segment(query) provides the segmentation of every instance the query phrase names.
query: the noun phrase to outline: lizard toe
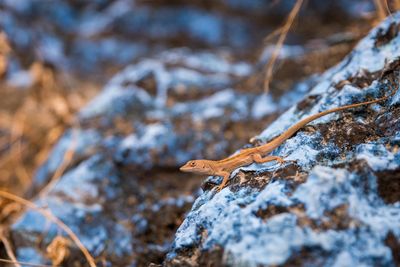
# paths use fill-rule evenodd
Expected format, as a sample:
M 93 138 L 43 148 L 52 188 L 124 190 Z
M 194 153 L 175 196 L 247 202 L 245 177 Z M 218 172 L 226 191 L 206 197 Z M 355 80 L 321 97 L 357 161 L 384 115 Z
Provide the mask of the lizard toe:
M 223 188 L 221 186 L 218 186 L 214 187 L 215 192 L 220 192 Z

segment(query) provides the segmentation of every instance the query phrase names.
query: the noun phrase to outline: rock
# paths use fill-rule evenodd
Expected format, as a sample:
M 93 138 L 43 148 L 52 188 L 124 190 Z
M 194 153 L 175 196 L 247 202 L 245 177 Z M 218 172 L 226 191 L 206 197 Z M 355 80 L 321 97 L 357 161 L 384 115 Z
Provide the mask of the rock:
M 260 124 L 270 119 L 269 115 L 285 108 L 295 100 L 294 94 L 300 94 L 305 90 L 303 85 L 289 93 L 285 101 L 277 102 L 269 97 L 270 107 L 266 113 L 260 107 L 258 93 L 249 92 L 238 92 L 230 88 L 234 82 L 250 74 L 253 70 L 247 62 L 234 62 L 224 55 L 206 52 L 194 53 L 187 49 L 175 49 L 141 61 L 126 68 L 112 78 L 101 93 L 79 113 L 80 128 L 73 128 L 66 132 L 55 147 L 44 165 L 38 170 L 33 183 L 31 195 L 36 199 L 35 204 L 45 207 L 72 229 L 96 259 L 103 259 L 106 263 L 118 266 L 130 265 L 147 266 L 150 262 L 161 263 L 170 247 L 174 234 L 199 192 L 201 181 L 198 177 L 178 173 L 178 167 L 189 159 L 198 157 L 217 158 L 233 152 L 238 142 L 244 143 L 255 134 Z M 51 263 L 41 253 L 61 231 L 35 211 L 27 211 L 12 227 L 12 236 L 19 259 L 27 259 L 19 249 L 29 249 L 32 260 L 44 264 Z M 69 257 L 64 260 L 64 264 L 76 264 L 84 260 L 78 249 L 71 245 Z M 75 152 L 66 172 L 60 177 L 53 177 L 71 151 Z M 230 136 L 224 136 L 231 127 Z M 248 129 L 243 131 L 244 123 Z M 38 247 L 38 240 L 43 240 Z
M 124 0 L 112 1 L 92 1 L 80 3 L 65 1 L 61 3 L 46 3 L 40 0 L 28 0 L 26 1 L 4 1 L 0 3 L 1 10 L 0 25 L 12 42 L 17 56 L 13 57 L 9 75 L 22 71 L 27 61 L 39 60 L 50 64 L 58 69 L 81 73 L 96 74 L 106 68 L 121 67 L 146 55 L 170 48 L 184 46 L 202 48 L 231 47 L 239 54 L 252 49 L 259 45 L 261 39 L 281 24 L 281 20 L 292 9 L 293 1 L 287 0 L 281 2 L 252 0 L 244 1 L 209 1 L 202 3 L 187 3 L 183 1 L 177 1 L 171 4 L 161 1 L 150 2 L 142 1 L 133 2 Z M 373 4 L 369 1 L 337 1 L 324 3 L 314 0 L 300 14 L 304 18 L 312 16 L 322 19 L 340 14 L 340 22 L 347 18 L 360 17 L 363 13 L 373 10 Z M 28 86 L 24 83 L 16 84 L 15 77 L 10 77 L 13 85 Z
M 391 100 L 323 117 L 309 124 L 275 150 L 273 154 L 283 156 L 287 162 L 281 166 L 273 164 L 255 164 L 235 170 L 226 188 L 216 194 L 209 186 L 195 201 L 191 210 L 177 231 L 173 245 L 164 264 L 168 266 L 201 266 L 204 259 L 208 258 L 207 264 L 218 266 L 393 266 L 399 266 L 400 216 L 400 197 L 399 184 L 400 162 L 399 142 L 400 138 L 399 119 L 400 108 L 398 104 L 399 90 Z M 397 34 L 389 34 L 394 26 L 400 24 L 400 14 L 398 13 L 370 32 L 341 63 L 322 74 L 318 82 L 304 98 L 304 100 L 293 106 L 256 137 L 263 142 L 267 142 L 301 119 L 318 112 L 339 106 L 363 101 L 385 95 L 398 88 L 400 75 L 400 38 Z M 209 178 L 209 182 L 215 182 L 214 178 Z
M 35 204 L 44 207 L 70 227 L 99 263 L 106 266 L 215 265 L 317 264 L 340 265 L 344 262 L 389 265 L 398 259 L 398 192 L 390 189 L 398 187 L 398 93 L 390 102 L 348 111 L 321 119 L 302 130 L 274 152 L 285 156 L 288 161 L 284 166 L 250 165 L 235 172 L 227 188 L 215 195 L 211 190 L 220 179 L 210 176 L 202 186 L 199 177 L 181 173 L 177 169 L 185 161 L 195 158 L 219 159 L 234 152 L 248 142 L 249 138 L 259 134 L 252 145 L 267 141 L 304 116 L 332 107 L 379 96 L 390 86 L 384 82 L 397 78 L 398 38 L 388 28 L 391 22 L 386 22 L 365 39 L 342 63 L 320 76 L 315 75 L 286 88 L 275 95 L 262 95 L 258 85 L 249 81 L 263 76 L 263 72 L 239 56 L 261 31 L 247 31 L 242 12 L 257 12 L 256 21 L 267 7 L 257 1 L 246 2 L 246 9 L 237 1 L 223 1 L 230 18 L 225 21 L 210 7 L 196 6 L 165 7 L 157 1 L 149 4 L 139 1 L 137 6 L 121 0 L 112 4 L 84 3 L 78 8 L 71 2 L 54 5 L 37 5 L 40 15 L 55 25 L 54 35 L 43 39 L 38 49 L 51 64 L 78 70 L 111 59 L 122 64 L 136 60 L 109 80 L 102 92 L 77 114 L 79 123 L 64 134 L 34 178 L 31 195 Z M 66 235 L 35 211 L 27 210 L 11 227 L 12 243 L 19 260 L 51 265 L 46 249 L 58 235 Z M 16 15 L 37 16 L 31 13 L 31 4 L 38 1 L 17 2 L 7 1 L 8 8 L 0 19 L 0 24 L 9 25 L 10 38 L 22 51 L 39 32 L 15 21 Z M 61 264 L 67 266 L 87 266 L 83 254 L 72 244 L 68 244 L 69 255 Z M 188 44 L 205 49 L 166 49 L 177 37 L 187 33 Z M 129 40 L 107 38 L 110 26 L 123 36 L 135 32 L 140 40 L 133 47 Z M 283 56 L 291 60 L 308 52 L 288 45 Z M 60 178 L 55 176 L 72 150 L 74 155 Z M 22 70 L 15 57 L 10 64 L 10 75 Z M 271 122 L 279 113 L 291 108 L 260 135 L 260 129 Z M 285 75 L 292 81 L 299 77 L 298 65 Z M 66 41 L 55 32 L 68 32 L 70 28 L 75 35 Z M 281 1 L 285 4 L 277 9 L 286 14 L 293 1 Z M 148 47 L 154 38 L 162 44 L 158 47 Z M 329 5 L 314 5 L 314 9 L 331 9 Z M 256 62 L 262 64 L 267 55 Z M 392 18 L 397 23 L 399 14 Z M 376 39 L 382 39 L 377 46 Z

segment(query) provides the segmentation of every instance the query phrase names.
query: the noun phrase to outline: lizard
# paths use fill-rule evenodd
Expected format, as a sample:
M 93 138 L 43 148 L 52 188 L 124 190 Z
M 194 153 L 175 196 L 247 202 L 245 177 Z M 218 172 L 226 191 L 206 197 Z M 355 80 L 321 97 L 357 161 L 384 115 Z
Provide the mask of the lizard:
M 215 187 L 217 192 L 223 189 L 228 181 L 231 174 L 235 169 L 255 163 L 261 164 L 272 161 L 276 161 L 282 165 L 284 162 L 284 158 L 277 156 L 269 155 L 271 152 L 291 137 L 299 130 L 309 123 L 321 117 L 332 113 L 354 108 L 361 106 L 368 105 L 386 100 L 395 94 L 395 89 L 391 94 L 374 100 L 351 104 L 334 108 L 311 115 L 301 120 L 289 128 L 280 135 L 269 142 L 260 146 L 242 149 L 238 153 L 221 160 L 208 160 L 204 159 L 196 160 L 190 160 L 179 169 L 184 172 L 188 172 L 200 174 L 219 176 L 223 177 L 221 184 Z

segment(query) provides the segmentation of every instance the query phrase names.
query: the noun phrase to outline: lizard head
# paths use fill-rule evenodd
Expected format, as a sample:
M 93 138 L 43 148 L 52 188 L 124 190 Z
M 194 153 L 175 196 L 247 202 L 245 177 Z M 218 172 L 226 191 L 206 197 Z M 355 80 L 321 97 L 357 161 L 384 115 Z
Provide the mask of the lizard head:
M 184 172 L 191 172 L 201 174 L 205 174 L 212 175 L 214 172 L 210 165 L 211 165 L 209 160 L 193 160 L 189 161 L 179 169 Z

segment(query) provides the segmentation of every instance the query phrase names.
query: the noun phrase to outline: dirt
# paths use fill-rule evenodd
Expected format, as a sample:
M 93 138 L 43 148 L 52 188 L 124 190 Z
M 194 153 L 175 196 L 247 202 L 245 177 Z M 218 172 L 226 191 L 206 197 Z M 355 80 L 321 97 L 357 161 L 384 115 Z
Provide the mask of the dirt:
M 344 86 L 348 84 L 357 87 L 361 89 L 370 86 L 372 82 L 376 80 L 381 75 L 381 71 L 379 71 L 371 73 L 365 70 L 362 70 L 355 76 L 350 77 L 346 80 L 344 80 L 335 85 L 335 89 L 341 90 Z
M 303 248 L 292 255 L 282 266 L 283 267 L 294 267 L 305 266 L 303 267 L 312 266 L 325 266 L 326 264 L 327 258 L 329 258 L 329 253 L 325 252 L 322 247 L 303 247 Z
M 378 186 L 378 190 L 379 196 L 386 202 L 384 203 L 392 204 L 396 202 L 400 201 L 400 169 L 395 169 L 397 170 L 390 170 L 378 172 L 374 173 L 377 177 Z
M 272 217 L 278 214 L 289 212 L 289 210 L 287 207 L 281 206 L 271 205 L 264 209 L 260 209 L 254 214 L 258 217 L 264 220 L 267 220 Z
M 385 242 L 388 247 L 390 248 L 394 262 L 396 266 L 400 266 L 400 243 L 397 239 L 395 235 L 391 232 L 390 231 L 387 235 Z
M 375 38 L 375 46 L 378 47 L 382 46 L 388 43 L 394 38 L 397 36 L 400 28 L 399 27 L 400 25 L 394 22 L 393 22 L 388 29 L 384 31 L 385 30 L 379 29 Z
M 311 107 L 321 99 L 321 96 L 317 95 L 311 95 L 305 98 L 297 104 L 297 109 L 302 111 L 302 112 L 306 111 L 311 108 Z

